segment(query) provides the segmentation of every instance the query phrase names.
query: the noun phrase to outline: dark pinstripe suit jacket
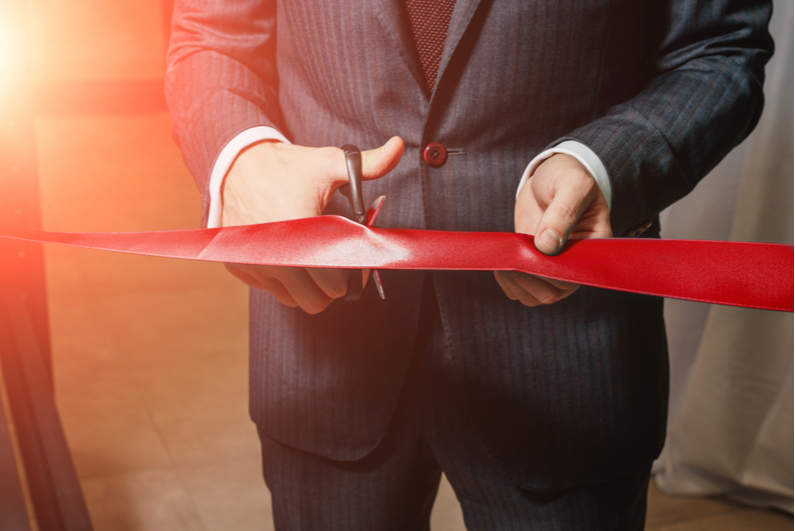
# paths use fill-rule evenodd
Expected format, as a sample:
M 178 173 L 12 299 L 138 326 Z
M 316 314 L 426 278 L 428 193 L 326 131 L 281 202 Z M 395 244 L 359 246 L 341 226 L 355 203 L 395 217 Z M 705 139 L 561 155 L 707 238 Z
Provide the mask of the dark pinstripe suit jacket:
M 379 219 L 381 226 L 482 231 L 513 231 L 514 193 L 523 168 L 540 149 L 565 139 L 575 139 L 594 149 L 608 170 L 613 190 L 612 226 L 617 236 L 650 219 L 685 194 L 753 127 L 761 111 L 763 68 L 773 49 L 766 29 L 770 7 L 763 2 L 672 0 L 457 0 L 434 92 L 426 95 L 401 0 L 238 0 L 178 0 L 166 83 L 176 139 L 201 190 L 205 191 L 215 156 L 234 135 L 255 125 L 275 126 L 296 144 L 311 146 L 355 144 L 363 149 L 377 146 L 399 134 L 408 146 L 400 164 L 387 178 L 366 185 L 365 195 L 389 197 Z M 511 478 L 529 488 L 549 488 L 607 480 L 657 456 L 664 439 L 667 393 L 667 361 L 661 299 L 586 288 L 549 307 L 527 308 L 505 297 L 490 273 L 434 273 L 446 339 L 462 397 L 486 447 Z M 380 302 L 370 291 L 359 304 L 336 303 L 317 317 L 280 306 L 263 293 L 251 293 L 251 407 L 253 418 L 266 433 L 287 444 L 336 459 L 354 460 L 376 447 L 391 417 L 406 371 L 416 326 L 422 276 L 406 272 L 383 272 L 388 299 Z M 457 152 L 438 170 L 421 163 L 421 147 L 434 140 Z M 339 197 L 327 211 L 347 211 Z

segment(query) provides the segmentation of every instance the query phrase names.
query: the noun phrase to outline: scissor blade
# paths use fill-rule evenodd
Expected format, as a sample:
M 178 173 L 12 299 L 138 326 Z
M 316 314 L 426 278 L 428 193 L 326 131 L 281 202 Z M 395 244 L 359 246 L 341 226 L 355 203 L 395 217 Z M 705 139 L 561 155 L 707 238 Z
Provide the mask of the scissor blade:
M 366 226 L 371 227 L 373 226 L 377 216 L 385 200 L 385 196 L 380 196 L 374 201 L 368 209 L 366 215 L 364 223 Z
M 383 301 L 385 299 L 385 295 L 383 287 L 378 270 L 373 268 L 372 273 L 372 277 L 380 297 Z
M 385 200 L 385 196 L 380 196 L 375 200 L 367 211 L 364 224 L 369 227 L 372 227 L 381 208 Z M 380 276 L 377 270 L 373 268 L 372 273 L 372 277 L 379 295 L 382 300 L 386 298 Z

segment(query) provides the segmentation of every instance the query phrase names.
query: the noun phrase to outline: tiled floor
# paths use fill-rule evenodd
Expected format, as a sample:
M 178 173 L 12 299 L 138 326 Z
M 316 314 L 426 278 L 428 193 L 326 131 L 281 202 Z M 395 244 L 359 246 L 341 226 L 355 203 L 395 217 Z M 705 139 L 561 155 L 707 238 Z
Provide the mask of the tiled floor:
M 257 434 L 247 415 L 247 313 L 245 288 L 216 264 L 192 263 L 49 246 L 46 251 L 48 285 L 58 404 L 96 531 L 238 531 L 270 529 L 269 496 L 260 475 Z M 199 225 L 199 198 L 171 140 L 167 115 L 128 117 L 52 117 L 38 119 L 38 141 L 45 228 L 53 230 L 145 230 L 187 228 Z M 792 529 L 792 518 L 715 499 L 676 498 L 661 494 L 652 484 L 648 528 L 669 531 L 720 530 L 724 531 Z M 433 516 L 434 531 L 454 531 L 464 529 L 453 491 L 444 483 Z

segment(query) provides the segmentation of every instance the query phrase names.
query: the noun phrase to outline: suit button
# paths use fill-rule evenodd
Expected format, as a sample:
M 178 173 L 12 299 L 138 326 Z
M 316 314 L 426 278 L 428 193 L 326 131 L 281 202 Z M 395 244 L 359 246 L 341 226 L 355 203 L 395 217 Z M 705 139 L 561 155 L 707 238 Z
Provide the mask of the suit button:
M 442 166 L 446 162 L 447 156 L 447 152 L 444 146 L 439 143 L 433 142 L 426 146 L 423 152 L 423 159 L 425 163 L 432 167 L 437 168 Z

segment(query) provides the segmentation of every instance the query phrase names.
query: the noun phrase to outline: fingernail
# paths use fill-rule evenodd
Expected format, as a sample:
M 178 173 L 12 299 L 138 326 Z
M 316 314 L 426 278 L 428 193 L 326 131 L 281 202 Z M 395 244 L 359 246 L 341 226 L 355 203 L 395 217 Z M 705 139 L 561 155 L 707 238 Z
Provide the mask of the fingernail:
M 550 255 L 556 253 L 562 244 L 562 238 L 552 228 L 548 228 L 538 237 L 535 240 L 537 249 L 546 254 Z

